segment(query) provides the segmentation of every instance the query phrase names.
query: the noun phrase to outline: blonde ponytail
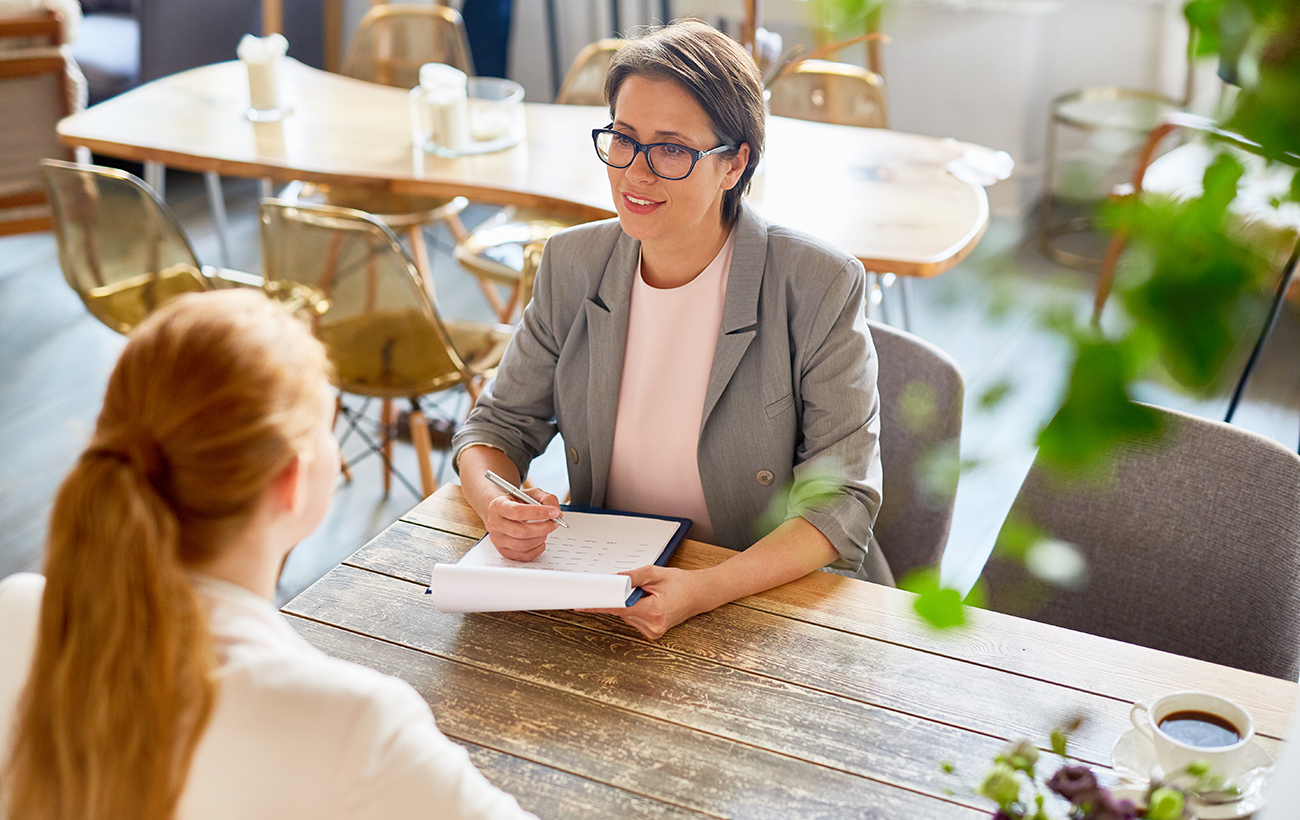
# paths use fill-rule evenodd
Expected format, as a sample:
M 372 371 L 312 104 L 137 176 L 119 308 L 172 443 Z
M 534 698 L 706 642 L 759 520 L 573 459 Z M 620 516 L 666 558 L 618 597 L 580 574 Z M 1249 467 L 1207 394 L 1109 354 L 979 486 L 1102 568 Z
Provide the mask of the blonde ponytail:
M 225 292 L 184 296 L 157 312 L 133 334 L 111 378 L 94 439 L 61 487 L 53 509 L 36 655 L 19 711 L 13 753 L 0 784 L 0 803 L 15 820 L 169 819 L 174 815 L 194 751 L 215 703 L 214 657 L 203 604 L 189 582 L 186 567 L 214 555 L 236 537 L 270 481 L 306 446 L 318 425 L 327 369 L 324 352 L 305 327 L 256 292 Z

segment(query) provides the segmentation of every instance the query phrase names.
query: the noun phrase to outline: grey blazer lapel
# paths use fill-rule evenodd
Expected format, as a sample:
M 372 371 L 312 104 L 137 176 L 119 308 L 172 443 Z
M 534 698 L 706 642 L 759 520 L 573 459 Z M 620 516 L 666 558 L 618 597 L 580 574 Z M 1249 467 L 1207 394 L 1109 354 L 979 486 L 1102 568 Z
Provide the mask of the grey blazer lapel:
M 640 254 L 640 243 L 622 233 L 609 258 L 595 297 L 587 300 L 585 307 L 589 336 L 590 376 L 588 386 L 588 429 L 592 482 L 592 506 L 603 506 L 610 464 L 630 309 L 630 293 Z
M 711 368 L 701 422 L 701 432 L 757 332 L 758 303 L 766 261 L 767 245 L 767 224 L 744 201 L 736 228 L 736 236 L 728 277 L 721 331 Z

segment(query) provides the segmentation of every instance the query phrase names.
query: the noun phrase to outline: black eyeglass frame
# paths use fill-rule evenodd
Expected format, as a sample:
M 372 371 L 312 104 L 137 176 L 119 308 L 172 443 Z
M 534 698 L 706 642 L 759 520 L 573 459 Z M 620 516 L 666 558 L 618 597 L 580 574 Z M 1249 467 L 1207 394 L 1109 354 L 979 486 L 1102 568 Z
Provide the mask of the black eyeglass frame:
M 700 151 L 681 144 L 668 142 L 643 144 L 622 133 L 608 127 L 592 129 L 593 144 L 599 159 L 608 166 L 616 168 L 627 168 L 634 162 L 638 153 L 646 155 L 648 168 L 657 176 L 663 179 L 673 181 L 684 179 L 691 174 L 699 160 L 712 155 L 731 150 L 735 150 L 740 146 L 731 144 L 725 144 L 707 151 Z M 690 168 L 681 176 L 668 176 L 658 171 L 650 158 L 650 148 L 666 146 L 685 151 L 691 158 Z M 609 134 L 614 138 L 625 140 L 633 146 L 633 154 L 627 163 L 620 165 L 611 162 L 606 155 L 602 155 L 599 145 L 601 134 Z

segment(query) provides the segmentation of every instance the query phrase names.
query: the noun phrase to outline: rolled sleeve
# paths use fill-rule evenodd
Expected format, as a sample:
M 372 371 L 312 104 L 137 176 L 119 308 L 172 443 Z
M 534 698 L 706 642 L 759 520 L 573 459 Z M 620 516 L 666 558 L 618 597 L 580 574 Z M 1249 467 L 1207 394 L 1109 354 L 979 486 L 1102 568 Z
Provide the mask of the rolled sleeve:
M 862 308 L 865 294 L 865 273 L 855 259 L 844 266 L 826 294 L 798 349 L 810 352 L 799 361 L 803 420 L 802 440 L 795 457 L 794 475 L 797 481 L 819 471 L 830 471 L 842 482 L 839 490 L 830 500 L 789 514 L 802 516 L 828 538 L 840 556 L 834 568 L 855 571 L 862 565 L 881 503 L 882 470 L 879 451 L 880 405 L 877 384 L 878 362 Z

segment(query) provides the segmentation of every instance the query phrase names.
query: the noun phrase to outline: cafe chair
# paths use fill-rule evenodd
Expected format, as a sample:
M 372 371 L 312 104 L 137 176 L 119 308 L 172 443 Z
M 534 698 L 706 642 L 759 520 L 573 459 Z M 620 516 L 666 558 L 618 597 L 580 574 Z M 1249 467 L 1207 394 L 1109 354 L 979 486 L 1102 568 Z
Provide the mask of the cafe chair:
M 555 98 L 556 104 L 602 106 L 608 105 L 604 91 L 606 75 L 613 55 L 625 41 L 617 39 L 606 38 L 587 45 L 576 56 Z
M 778 75 L 770 85 L 770 112 L 775 115 L 827 123 L 873 128 L 889 128 L 883 79 L 878 74 L 856 65 L 817 59 L 806 59 Z
M 450 7 L 400 4 L 374 6 L 363 17 L 349 45 L 341 70 L 344 75 L 369 82 L 409 89 L 419 84 L 419 67 L 432 62 L 449 64 L 472 76 L 474 71 L 461 15 Z M 456 242 L 469 235 L 458 217 L 468 203 L 464 196 L 440 197 L 405 195 L 341 182 L 327 184 L 296 181 L 281 191 L 277 198 L 288 201 L 329 205 L 368 212 L 392 229 L 403 232 L 409 240 L 415 264 L 427 286 L 432 288 L 432 271 L 423 226 L 445 221 Z
M 57 121 L 84 107 L 85 79 L 64 43 L 62 16 L 50 10 L 10 17 L 0 10 L 0 111 L 8 112 L 0 120 L 0 236 L 48 230 L 52 227 L 52 217 L 37 162 L 46 156 L 73 160 L 73 152 L 59 144 L 56 134 Z
M 1115 469 L 1091 478 L 1061 476 L 1036 459 L 1021 487 L 984 574 L 991 608 L 1055 625 L 1294 681 L 1300 673 L 1300 457 L 1273 441 L 1240 428 L 1153 406 L 1163 431 L 1158 436 L 1129 436 L 1114 446 Z M 1047 586 L 1016 559 L 1026 526 L 1040 531 L 1043 537 L 1072 545 L 1087 562 L 1082 574 L 1070 586 Z
M 579 224 L 582 220 L 563 214 L 531 209 L 506 208 L 475 228 L 474 232 L 459 239 L 453 256 L 469 274 L 475 277 L 499 322 L 512 323 L 528 302 L 542 249 L 547 239 L 564 228 Z M 624 42 L 613 38 L 600 40 L 585 47 L 575 58 L 556 98 L 556 104 L 606 106 L 604 95 L 604 81 L 612 56 Z
M 441 5 L 403 4 L 378 5 L 370 9 L 361 20 L 350 42 L 344 58 L 341 73 L 359 80 L 402 88 L 413 88 L 419 84 L 419 69 L 425 63 L 436 62 L 451 65 L 472 76 L 474 69 L 461 15 L 455 9 Z
M 363 428 L 363 414 L 340 403 L 340 410 L 349 424 L 342 442 L 355 432 L 369 448 L 350 464 L 377 452 L 382 459 L 385 494 L 389 493 L 393 474 L 419 498 L 427 497 L 438 487 L 431 463 L 431 445 L 422 398 L 432 394 L 464 387 L 473 403 L 501 360 L 512 331 L 506 326 L 444 320 L 416 267 L 390 228 L 370 214 L 351 209 L 263 200 L 259 212 L 266 289 L 275 296 L 316 306 L 311 313 L 314 331 L 326 347 L 340 392 L 382 401 L 381 425 L 374 437 Z M 420 470 L 420 491 L 392 468 L 391 450 L 396 428 L 393 400 L 410 400 L 409 428 Z
M 897 328 L 868 320 L 879 364 L 877 383 L 881 404 L 880 443 L 883 474 L 882 502 L 873 533 L 897 581 L 916 569 L 939 567 L 948 537 L 953 512 L 960 461 L 960 443 L 965 379 L 955 361 L 937 346 Z
M 53 228 L 64 277 L 95 317 L 114 330 L 126 335 L 159 305 L 182 293 L 229 287 L 261 287 L 262 278 L 249 273 L 201 265 L 187 237 L 173 213 L 141 179 L 120 170 L 53 160 L 39 162 L 52 210 Z
M 455 247 L 454 259 L 477 280 L 498 322 L 509 324 L 516 320 L 530 300 L 534 280 L 546 241 L 556 233 L 580 222 L 563 216 L 525 209 L 506 208 L 481 225 Z

